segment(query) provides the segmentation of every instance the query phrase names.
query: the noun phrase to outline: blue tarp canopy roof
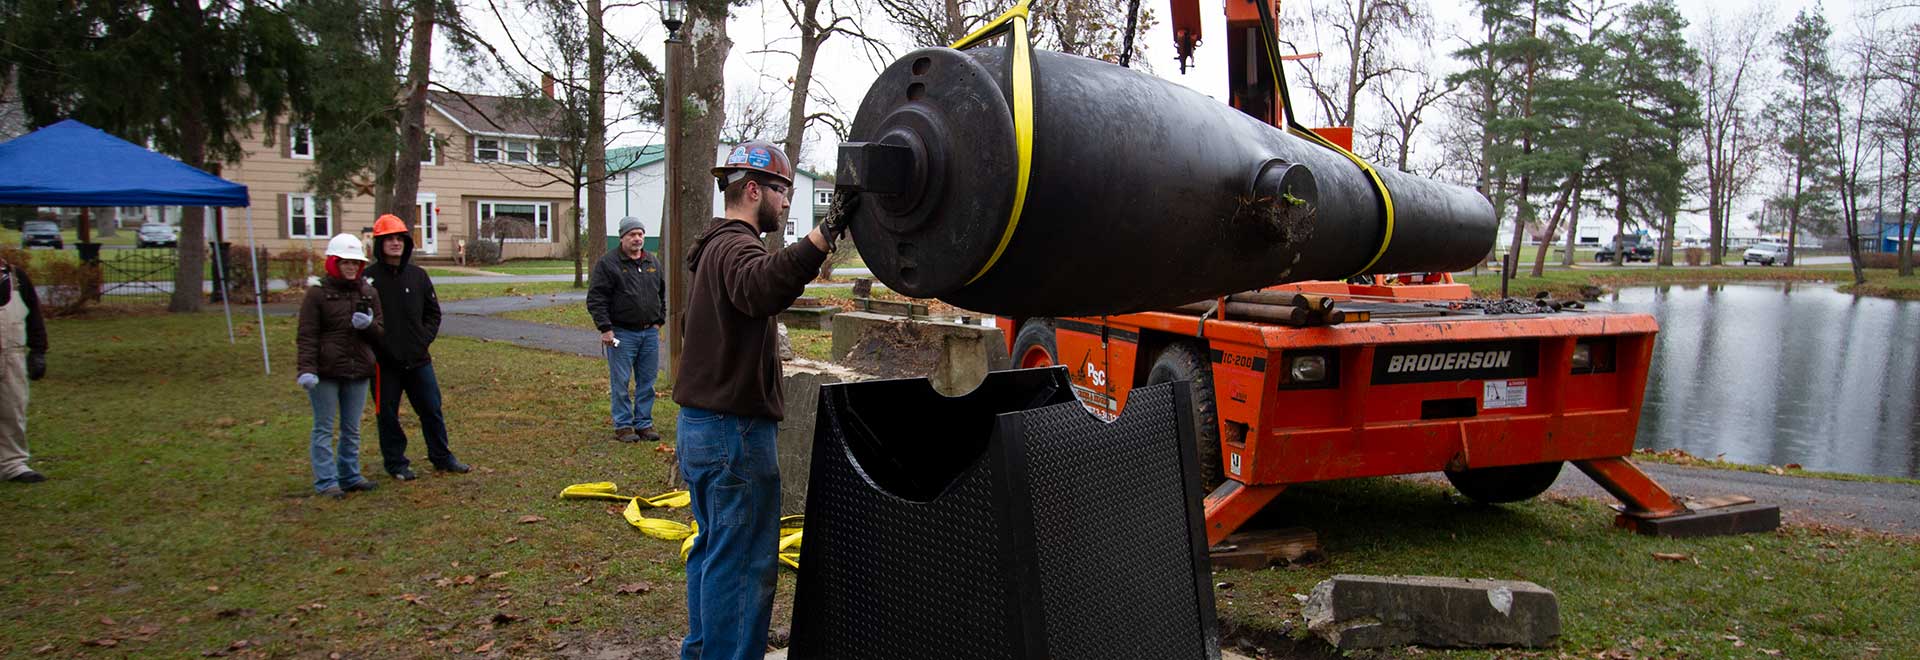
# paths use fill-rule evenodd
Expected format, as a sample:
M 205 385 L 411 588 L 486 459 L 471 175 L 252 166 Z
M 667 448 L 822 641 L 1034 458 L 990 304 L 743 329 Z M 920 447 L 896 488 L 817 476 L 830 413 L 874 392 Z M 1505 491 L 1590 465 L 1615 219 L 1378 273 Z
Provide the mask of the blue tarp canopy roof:
M 106 133 L 70 118 L 0 145 L 0 204 L 77 207 L 124 206 L 178 206 L 243 207 L 249 204 L 247 188 Z

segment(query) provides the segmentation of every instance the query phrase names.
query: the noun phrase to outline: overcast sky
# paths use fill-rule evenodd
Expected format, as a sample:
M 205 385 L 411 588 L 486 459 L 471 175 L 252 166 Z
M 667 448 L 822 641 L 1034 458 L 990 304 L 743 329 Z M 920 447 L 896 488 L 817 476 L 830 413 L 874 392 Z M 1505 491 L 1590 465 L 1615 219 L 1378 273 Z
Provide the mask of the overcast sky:
M 782 51 L 798 50 L 790 19 L 777 0 L 760 0 L 754 4 L 735 8 L 728 28 L 734 44 L 726 69 L 730 99 L 759 93 L 784 109 L 796 58 Z M 1166 5 L 1142 0 L 1161 19 L 1142 42 L 1147 67 L 1156 75 L 1218 98 L 1224 98 L 1224 11 L 1218 2 L 1202 2 L 1203 40 L 1187 73 L 1182 75 L 1175 64 Z M 874 61 L 854 41 L 838 36 L 825 45 L 815 75 L 816 97 L 832 100 L 827 109 L 849 119 L 878 70 L 891 61 Z M 1821 7 L 1836 31 L 1836 42 L 1856 33 L 1856 12 L 1882 0 L 1779 0 L 1775 2 L 1731 2 L 1723 0 L 1677 0 L 1693 31 L 1714 12 L 1729 20 L 1755 8 L 1771 7 L 1776 30 L 1803 8 Z M 1478 20 L 1465 0 L 1431 0 L 1437 28 L 1433 46 L 1408 45 L 1441 71 L 1456 66 L 1448 54 L 1462 43 L 1456 35 L 1470 32 Z M 660 25 L 656 0 L 654 5 L 611 9 L 607 27 L 615 36 L 636 44 L 657 62 L 663 63 L 665 29 Z M 831 169 L 833 134 L 821 126 L 809 132 L 808 145 L 798 159 L 814 169 Z M 661 135 L 655 127 L 631 125 L 615 141 L 621 144 L 658 143 Z M 1306 50 L 1332 47 L 1332 30 L 1285 35 Z M 907 41 L 878 15 L 862 19 L 869 33 L 901 45 Z M 475 17 L 489 35 L 501 32 L 483 4 Z M 1281 5 L 1288 15 L 1303 15 L 1310 9 L 1308 0 L 1292 0 Z M 1313 66 L 1312 61 L 1292 65 L 1288 72 L 1299 94 L 1299 66 Z M 516 31 L 537 30 L 530 21 Z M 903 55 L 907 49 L 896 46 L 894 56 Z M 1310 104 L 1295 103 L 1304 114 Z M 1304 123 L 1315 124 L 1314 117 L 1303 116 Z M 1362 115 L 1372 111 L 1363 100 Z M 846 6 L 857 0 L 838 0 Z M 817 102 L 809 111 L 820 112 Z M 767 135 L 777 142 L 781 135 Z M 1315 44 L 1323 36 L 1328 43 Z

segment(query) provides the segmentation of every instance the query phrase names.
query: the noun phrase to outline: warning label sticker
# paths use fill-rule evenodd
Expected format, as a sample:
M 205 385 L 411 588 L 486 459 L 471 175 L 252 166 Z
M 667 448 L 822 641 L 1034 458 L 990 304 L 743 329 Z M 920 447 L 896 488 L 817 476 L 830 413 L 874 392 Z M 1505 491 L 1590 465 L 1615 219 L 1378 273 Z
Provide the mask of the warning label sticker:
M 1527 406 L 1527 384 L 1525 380 L 1520 379 L 1504 380 L 1484 381 L 1483 409 L 1521 408 Z

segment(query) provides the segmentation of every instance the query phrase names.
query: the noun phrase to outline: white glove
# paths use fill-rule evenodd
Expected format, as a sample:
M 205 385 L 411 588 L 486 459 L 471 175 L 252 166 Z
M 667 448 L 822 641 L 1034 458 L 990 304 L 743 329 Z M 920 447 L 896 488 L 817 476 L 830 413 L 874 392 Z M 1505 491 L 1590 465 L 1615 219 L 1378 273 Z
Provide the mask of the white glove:
M 373 320 L 373 316 L 366 312 L 355 312 L 351 318 L 352 327 L 358 330 L 368 328 L 371 324 Z
M 319 381 L 318 377 L 314 374 L 310 373 L 303 373 L 298 376 L 297 382 L 301 387 L 310 392 L 316 387 Z

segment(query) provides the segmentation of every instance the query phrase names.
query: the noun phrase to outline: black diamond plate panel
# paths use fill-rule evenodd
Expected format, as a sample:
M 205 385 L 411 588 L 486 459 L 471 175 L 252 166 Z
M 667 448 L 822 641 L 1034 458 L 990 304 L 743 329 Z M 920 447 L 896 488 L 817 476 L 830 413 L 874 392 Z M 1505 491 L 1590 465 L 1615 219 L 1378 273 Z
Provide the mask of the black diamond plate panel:
M 822 387 L 807 512 L 807 530 L 795 606 L 791 658 L 807 659 L 1168 659 L 1218 657 L 1199 516 L 1188 466 L 1193 462 L 1190 438 L 1182 438 L 1186 385 L 1171 384 L 1134 392 L 1126 415 L 1109 426 L 1089 416 L 1073 398 L 1064 368 L 991 373 L 985 383 L 963 398 L 940 397 L 923 379 L 836 384 Z
M 1124 416 L 1110 425 L 1088 415 L 1076 404 L 1053 406 L 1024 413 L 1030 479 L 1029 483 L 1048 647 L 1053 660 L 1153 660 L 1207 657 L 1216 648 L 1209 576 L 1196 571 L 1193 514 L 1198 514 L 1197 492 L 1183 476 L 1181 447 L 1192 440 L 1181 435 L 1176 409 L 1188 404 L 1183 394 L 1177 401 L 1173 384 L 1135 389 L 1128 397 Z

